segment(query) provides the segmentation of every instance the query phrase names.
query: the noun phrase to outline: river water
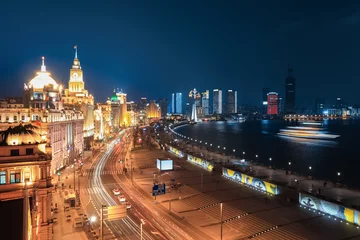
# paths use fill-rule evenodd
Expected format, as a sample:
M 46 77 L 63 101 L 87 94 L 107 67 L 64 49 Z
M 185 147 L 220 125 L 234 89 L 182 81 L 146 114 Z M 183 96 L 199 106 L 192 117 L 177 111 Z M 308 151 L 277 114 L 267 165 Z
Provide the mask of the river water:
M 272 158 L 271 165 L 276 167 L 285 169 L 289 167 L 289 162 L 291 162 L 291 170 L 307 176 L 311 165 L 311 173 L 315 178 L 335 181 L 339 180 L 349 186 L 352 187 L 360 188 L 360 143 L 359 139 L 360 135 L 360 120 L 349 119 L 351 120 L 326 120 L 323 125 L 332 133 L 342 135 L 338 139 L 330 141 L 324 140 L 315 140 L 295 138 L 287 138 L 277 135 L 280 129 L 297 123 L 279 120 L 246 121 L 241 123 L 235 122 L 206 122 L 193 125 L 187 125 L 176 128 L 177 132 L 197 140 L 197 144 L 202 141 L 201 145 L 208 146 L 211 142 L 213 150 L 229 154 L 233 154 L 234 149 L 237 157 L 242 158 L 245 151 L 245 158 L 256 160 L 256 155 L 258 155 L 257 161 L 262 164 L 266 165 L 270 164 L 269 158 Z M 340 172 L 340 177 L 338 177 L 338 172 Z

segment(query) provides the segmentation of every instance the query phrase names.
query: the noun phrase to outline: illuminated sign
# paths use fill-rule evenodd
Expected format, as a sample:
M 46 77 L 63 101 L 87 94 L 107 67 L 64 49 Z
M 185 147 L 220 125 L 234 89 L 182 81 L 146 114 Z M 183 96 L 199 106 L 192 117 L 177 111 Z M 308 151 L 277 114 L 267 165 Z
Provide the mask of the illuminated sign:
M 236 182 L 245 184 L 249 186 L 254 187 L 255 189 L 277 195 L 278 193 L 277 185 L 267 182 L 257 178 L 251 177 L 253 176 L 246 175 L 237 171 L 231 170 L 232 169 L 223 168 L 223 176 L 228 178 Z
M 184 153 L 179 150 L 175 148 L 170 146 L 169 149 L 170 152 L 175 155 L 181 158 L 185 157 L 184 156 Z
M 300 205 L 325 213 L 352 223 L 359 225 L 359 212 L 353 209 L 349 208 L 317 198 L 313 196 L 302 193 L 299 193 L 299 201 Z
M 212 171 L 214 167 L 215 166 L 211 163 L 203 159 L 199 158 L 193 156 L 188 154 L 187 158 L 187 162 L 188 161 L 201 167 L 209 171 Z
M 160 170 L 173 170 L 173 160 L 167 159 L 157 159 L 157 168 Z
M 263 105 L 267 105 L 269 103 L 267 101 L 263 101 Z

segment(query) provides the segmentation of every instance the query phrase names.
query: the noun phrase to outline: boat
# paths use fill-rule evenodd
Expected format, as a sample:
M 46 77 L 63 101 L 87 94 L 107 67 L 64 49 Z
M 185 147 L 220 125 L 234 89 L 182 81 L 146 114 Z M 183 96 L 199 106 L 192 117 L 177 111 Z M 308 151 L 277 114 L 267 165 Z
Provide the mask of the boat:
M 280 129 L 279 136 L 295 138 L 317 139 L 320 140 L 333 140 L 340 137 L 340 135 L 330 133 L 325 129 L 322 122 L 317 122 L 313 121 L 315 122 L 301 122 L 299 126 L 290 126 L 284 129 Z

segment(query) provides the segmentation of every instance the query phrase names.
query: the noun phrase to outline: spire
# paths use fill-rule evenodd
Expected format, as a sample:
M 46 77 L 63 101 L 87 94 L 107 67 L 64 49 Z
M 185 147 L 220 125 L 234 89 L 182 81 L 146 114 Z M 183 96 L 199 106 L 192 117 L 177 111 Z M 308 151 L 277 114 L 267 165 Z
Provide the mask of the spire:
M 77 45 L 74 46 L 75 52 L 75 59 L 78 59 L 77 52 Z
M 43 55 L 42 60 L 41 71 L 44 72 L 46 72 L 46 67 L 44 63 L 45 58 Z

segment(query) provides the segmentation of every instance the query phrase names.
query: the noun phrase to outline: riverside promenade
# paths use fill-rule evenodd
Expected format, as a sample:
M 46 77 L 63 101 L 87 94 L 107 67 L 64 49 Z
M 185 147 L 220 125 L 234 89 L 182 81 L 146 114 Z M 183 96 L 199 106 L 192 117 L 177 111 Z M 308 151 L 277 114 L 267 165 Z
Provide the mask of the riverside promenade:
M 269 182 L 274 183 L 281 187 L 282 194 L 288 197 L 293 201 L 298 201 L 298 192 L 301 191 L 341 205 L 355 209 L 360 210 L 360 191 L 355 189 L 350 189 L 341 184 L 318 179 L 314 179 L 311 175 L 306 176 L 300 175 L 288 169 L 275 169 L 270 166 L 257 165 L 253 160 L 247 159 L 241 159 L 213 152 L 193 144 L 187 144 L 182 141 L 178 141 L 176 145 L 181 150 L 192 155 L 212 161 L 216 163 L 218 167 L 224 167 L 238 171 Z
M 190 224 L 211 237 L 210 239 L 220 239 L 220 204 L 223 204 L 223 230 L 222 239 L 226 240 L 235 239 L 271 239 L 282 240 L 325 239 L 329 240 L 346 239 L 360 239 L 360 230 L 353 225 L 349 225 L 312 211 L 300 207 L 297 201 L 288 201 L 282 196 L 270 196 L 264 193 L 234 182 L 222 177 L 221 171 L 209 172 L 188 162 L 183 158 L 178 158 L 166 151 L 144 149 L 131 152 L 131 156 L 134 160 L 135 173 L 133 177 L 135 186 L 149 197 L 150 201 L 155 199 L 150 195 L 154 179 L 154 173 L 158 172 L 156 177 L 159 182 L 165 182 L 168 186 L 177 185 L 164 195 L 156 196 L 156 204 L 168 210 L 170 214 L 177 217 L 186 224 Z M 168 157 L 174 160 L 175 170 L 160 172 L 156 169 L 156 159 Z M 228 160 L 224 158 L 224 162 Z

